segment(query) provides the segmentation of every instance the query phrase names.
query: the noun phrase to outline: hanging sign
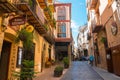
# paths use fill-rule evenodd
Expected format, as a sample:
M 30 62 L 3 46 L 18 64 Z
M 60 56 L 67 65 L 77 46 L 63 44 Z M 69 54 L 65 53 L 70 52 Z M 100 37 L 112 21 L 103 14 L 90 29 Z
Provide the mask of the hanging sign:
M 21 17 L 15 17 L 9 20 L 10 27 L 11 26 L 21 25 L 25 24 L 25 18 Z

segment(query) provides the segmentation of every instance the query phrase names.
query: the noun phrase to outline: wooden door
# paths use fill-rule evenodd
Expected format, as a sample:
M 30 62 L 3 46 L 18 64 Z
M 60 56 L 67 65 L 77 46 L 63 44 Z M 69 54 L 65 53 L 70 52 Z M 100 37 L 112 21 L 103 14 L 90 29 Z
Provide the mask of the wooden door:
M 107 68 L 109 72 L 113 72 L 113 67 L 112 56 L 111 49 L 107 49 L 106 52 L 107 65 Z
M 0 63 L 0 80 L 7 80 L 8 74 L 9 61 L 10 55 L 11 43 L 6 41 L 3 41 L 3 45 L 1 54 Z
M 113 66 L 114 72 L 115 74 L 120 76 L 120 53 L 114 53 L 112 54 L 113 60 Z

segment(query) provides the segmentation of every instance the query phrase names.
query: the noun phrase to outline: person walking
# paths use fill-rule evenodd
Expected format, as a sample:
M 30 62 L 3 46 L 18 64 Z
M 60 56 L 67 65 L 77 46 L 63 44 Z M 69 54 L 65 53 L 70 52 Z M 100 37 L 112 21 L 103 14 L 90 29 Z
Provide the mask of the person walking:
M 92 65 L 93 67 L 94 56 L 92 55 L 90 55 L 89 59 L 91 67 Z

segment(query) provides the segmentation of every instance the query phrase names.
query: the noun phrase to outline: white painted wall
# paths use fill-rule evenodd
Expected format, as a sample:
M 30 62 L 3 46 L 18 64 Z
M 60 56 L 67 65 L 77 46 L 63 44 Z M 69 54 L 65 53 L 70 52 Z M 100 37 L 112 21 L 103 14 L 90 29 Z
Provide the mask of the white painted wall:
M 108 0 L 100 0 L 100 5 L 99 7 L 100 13 L 101 16 L 106 7 L 108 3 Z
M 115 0 L 112 5 L 113 14 L 116 10 L 117 9 L 116 5 L 117 7 L 116 3 L 117 4 Z
M 79 32 L 78 39 L 78 46 L 80 50 L 87 49 L 88 49 L 88 44 L 87 45 L 86 43 L 88 43 L 87 37 L 88 29 L 88 27 L 84 26 L 82 26 Z M 81 48 L 79 47 L 81 44 L 82 47 Z M 85 45 L 83 45 L 84 43 L 85 43 Z M 84 31 L 84 32 L 83 33 L 83 31 Z

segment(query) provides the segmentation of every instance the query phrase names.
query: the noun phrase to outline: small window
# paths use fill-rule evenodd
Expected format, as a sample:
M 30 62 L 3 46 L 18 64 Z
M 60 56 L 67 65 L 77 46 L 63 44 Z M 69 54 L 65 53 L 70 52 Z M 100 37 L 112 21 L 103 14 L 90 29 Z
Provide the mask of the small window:
M 58 16 L 57 15 L 57 20 L 65 20 L 66 18 L 66 12 L 65 7 L 59 7 L 57 12 Z

